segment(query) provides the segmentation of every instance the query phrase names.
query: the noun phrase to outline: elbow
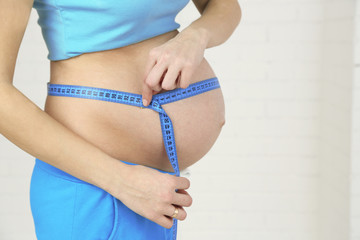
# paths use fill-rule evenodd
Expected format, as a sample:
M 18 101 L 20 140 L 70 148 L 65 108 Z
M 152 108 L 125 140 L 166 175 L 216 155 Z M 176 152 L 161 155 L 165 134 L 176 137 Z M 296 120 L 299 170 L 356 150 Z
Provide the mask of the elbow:
M 221 4 L 221 5 L 224 10 L 223 16 L 227 16 L 229 18 L 229 22 L 234 29 L 238 26 L 241 20 L 242 16 L 242 10 L 238 1 L 237 0 L 233 0 L 231 3 L 221 0 L 217 3 Z

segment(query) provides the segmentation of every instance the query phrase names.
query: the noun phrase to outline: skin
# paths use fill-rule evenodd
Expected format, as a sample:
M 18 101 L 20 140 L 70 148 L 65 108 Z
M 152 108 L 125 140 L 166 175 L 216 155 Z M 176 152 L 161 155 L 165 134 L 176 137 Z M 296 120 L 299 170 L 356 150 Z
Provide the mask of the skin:
M 52 97 L 47 97 L 44 112 L 13 86 L 13 78 L 17 54 L 28 22 L 33 0 L 0 0 L 0 101 L 4 103 L 0 105 L 0 133 L 24 151 L 56 167 L 103 189 L 119 199 L 133 211 L 167 228 L 171 227 L 173 222 L 171 216 L 176 206 L 180 207 L 177 219 L 182 220 L 186 219 L 186 212 L 183 207 L 189 207 L 192 203 L 192 198 L 186 190 L 190 187 L 190 180 L 161 173 L 145 166 L 171 171 L 171 167 L 164 151 L 160 132 L 158 114 L 149 109 L 141 110 L 132 106 L 79 99 Z M 67 60 L 51 62 L 51 83 L 77 84 L 93 86 L 109 88 L 141 94 L 150 103 L 153 94 L 170 90 L 179 87 L 186 88 L 190 83 L 216 76 L 203 56 L 205 49 L 221 44 L 226 41 L 239 23 L 241 15 L 240 5 L 234 0 L 193 0 L 202 16 L 195 21 L 181 32 L 173 31 L 142 42 L 121 48 L 84 54 Z M 173 121 L 177 142 L 180 170 L 191 165 L 207 152 L 215 141 L 224 122 L 224 108 L 221 90 L 214 90 L 207 93 L 163 106 Z M 117 159 L 130 160 L 141 165 L 128 165 L 123 163 Z M 204 139 L 208 140 L 192 150 L 192 145 Z M 189 114 L 193 115 L 195 120 L 192 124 L 187 124 Z M 126 145 L 131 138 L 137 140 Z M 183 132 L 193 132 L 190 137 Z M 202 121 L 205 115 L 208 121 Z M 194 149 L 200 149 L 198 154 Z M 142 139 L 136 138 L 140 134 Z
M 162 89 L 169 90 L 177 88 L 186 88 L 191 83 L 191 79 L 194 73 L 199 66 L 204 56 L 205 49 L 216 46 L 222 43 L 231 35 L 234 29 L 239 22 L 241 17 L 241 11 L 240 7 L 236 1 L 229 0 L 225 1 L 214 0 L 210 1 L 206 0 L 193 1 L 202 16 L 191 24 L 175 37 L 164 44 L 152 49 L 150 52 L 145 71 L 142 93 L 144 106 L 147 106 L 151 100 L 153 94 L 159 93 Z

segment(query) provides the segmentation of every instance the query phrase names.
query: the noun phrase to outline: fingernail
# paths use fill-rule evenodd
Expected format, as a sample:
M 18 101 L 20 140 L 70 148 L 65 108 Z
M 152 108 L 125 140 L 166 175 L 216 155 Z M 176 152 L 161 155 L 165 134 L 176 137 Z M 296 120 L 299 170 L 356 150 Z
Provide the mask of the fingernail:
M 145 99 L 142 100 L 144 106 L 147 106 L 148 101 Z

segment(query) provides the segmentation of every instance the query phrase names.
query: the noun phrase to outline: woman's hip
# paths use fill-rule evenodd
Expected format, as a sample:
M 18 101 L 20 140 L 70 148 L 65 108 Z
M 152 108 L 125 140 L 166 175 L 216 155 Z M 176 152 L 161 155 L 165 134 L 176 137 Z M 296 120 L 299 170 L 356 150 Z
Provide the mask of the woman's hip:
M 37 239 L 42 240 L 74 240 L 78 239 L 95 240 L 111 240 L 162 239 L 171 240 L 172 229 L 167 229 L 145 218 L 134 212 L 117 199 L 107 192 L 98 187 L 83 181 L 36 158 L 31 180 L 30 189 L 30 203 Z

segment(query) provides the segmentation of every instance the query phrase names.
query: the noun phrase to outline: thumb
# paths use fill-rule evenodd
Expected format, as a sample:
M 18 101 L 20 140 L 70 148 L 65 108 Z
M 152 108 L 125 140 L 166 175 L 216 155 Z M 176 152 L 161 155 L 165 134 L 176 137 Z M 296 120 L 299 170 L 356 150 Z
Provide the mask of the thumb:
M 152 90 L 144 81 L 142 91 L 142 98 L 143 104 L 144 106 L 148 106 L 152 99 Z

